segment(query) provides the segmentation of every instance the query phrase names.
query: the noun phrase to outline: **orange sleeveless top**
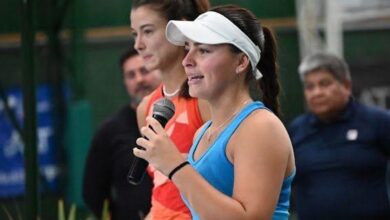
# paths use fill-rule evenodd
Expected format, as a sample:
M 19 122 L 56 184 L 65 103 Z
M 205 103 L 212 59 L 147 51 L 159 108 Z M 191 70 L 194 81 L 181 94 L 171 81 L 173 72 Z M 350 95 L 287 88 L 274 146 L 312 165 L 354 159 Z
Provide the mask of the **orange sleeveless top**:
M 194 98 L 187 99 L 175 96 L 171 100 L 175 106 L 175 114 L 168 122 L 165 127 L 167 133 L 183 155 L 187 155 L 192 144 L 194 134 L 203 123 L 198 105 L 198 99 Z M 190 212 L 182 200 L 179 192 L 175 185 L 164 175 L 149 165 L 149 173 L 153 178 L 154 186 L 152 194 L 152 207 L 150 213 L 153 220 L 188 220 L 192 218 Z M 152 94 L 146 108 L 146 115 L 152 115 L 153 110 L 152 107 L 156 101 L 163 97 L 162 88 L 161 84 Z

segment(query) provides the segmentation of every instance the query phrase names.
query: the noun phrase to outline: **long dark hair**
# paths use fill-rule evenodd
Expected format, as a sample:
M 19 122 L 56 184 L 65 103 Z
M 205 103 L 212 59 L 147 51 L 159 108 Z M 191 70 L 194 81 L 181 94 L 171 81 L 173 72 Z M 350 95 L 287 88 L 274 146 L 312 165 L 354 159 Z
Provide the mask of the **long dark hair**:
M 172 20 L 193 20 L 202 13 L 206 12 L 209 8 L 210 4 L 208 0 L 132 0 L 132 10 L 142 6 L 148 5 L 166 19 L 167 21 Z M 179 96 L 187 99 L 192 97 L 189 94 L 189 90 L 187 80 L 181 85 Z
M 257 65 L 257 69 L 259 69 L 263 76 L 260 80 L 256 80 L 262 92 L 262 100 L 266 107 L 279 117 L 281 116 L 280 105 L 279 101 L 280 85 L 278 78 L 278 66 L 276 60 L 277 53 L 276 50 L 276 41 L 269 29 L 261 26 L 256 16 L 248 10 L 234 5 L 225 5 L 212 8 L 211 10 L 221 14 L 227 18 L 239 28 L 261 49 L 261 58 Z M 249 68 L 246 78 L 247 84 L 254 78 L 251 68 Z M 233 51 L 240 52 L 239 49 L 232 45 Z

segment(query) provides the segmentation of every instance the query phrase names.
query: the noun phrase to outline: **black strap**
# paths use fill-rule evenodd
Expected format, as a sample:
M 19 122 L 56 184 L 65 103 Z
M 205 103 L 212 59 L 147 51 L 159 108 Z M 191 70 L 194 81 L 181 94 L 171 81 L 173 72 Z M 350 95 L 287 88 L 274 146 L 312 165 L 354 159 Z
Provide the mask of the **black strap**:
M 190 164 L 188 163 L 190 162 L 186 161 L 180 164 L 176 167 L 168 174 L 168 178 L 171 179 L 172 179 L 172 176 L 183 167 Z

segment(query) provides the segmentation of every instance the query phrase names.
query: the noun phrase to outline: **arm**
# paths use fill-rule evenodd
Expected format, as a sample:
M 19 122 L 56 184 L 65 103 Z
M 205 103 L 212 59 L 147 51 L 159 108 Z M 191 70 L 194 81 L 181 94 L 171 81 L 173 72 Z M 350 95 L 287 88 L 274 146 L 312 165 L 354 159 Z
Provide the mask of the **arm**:
M 257 111 L 246 119 L 233 136 L 228 145 L 227 154 L 233 163 L 235 168 L 235 179 L 233 192 L 233 196 L 229 197 L 221 193 L 212 186 L 204 179 L 190 166 L 185 166 L 172 177 L 175 184 L 188 200 L 193 208 L 197 211 L 201 219 L 270 219 L 275 208 L 279 195 L 284 176 L 288 173 L 287 168 L 287 164 L 291 172 L 293 165 L 288 162 L 292 151 L 290 141 L 283 125 L 275 116 L 266 111 Z M 135 149 L 134 153 L 148 160 L 158 169 L 167 175 L 174 167 L 181 163 L 184 159 L 179 157 L 169 138 L 165 138 L 165 134 L 152 119 L 148 118 L 148 121 L 156 132 L 155 133 L 146 127 L 142 128 L 142 133 L 151 140 L 137 139 L 137 143 L 147 148 L 147 152 L 142 152 Z
M 257 111 L 246 120 L 239 128 L 228 144 L 227 155 L 234 165 L 235 178 L 232 198 L 223 195 L 207 184 L 203 183 L 204 180 L 185 180 L 191 176 L 196 176 L 190 172 L 196 172 L 188 168 L 173 178 L 175 182 L 194 208 L 198 213 L 201 219 L 271 219 L 279 196 L 282 182 L 286 172 L 291 146 L 286 132 L 282 124 L 268 112 L 262 111 Z M 256 120 L 255 117 L 262 118 L 262 121 Z

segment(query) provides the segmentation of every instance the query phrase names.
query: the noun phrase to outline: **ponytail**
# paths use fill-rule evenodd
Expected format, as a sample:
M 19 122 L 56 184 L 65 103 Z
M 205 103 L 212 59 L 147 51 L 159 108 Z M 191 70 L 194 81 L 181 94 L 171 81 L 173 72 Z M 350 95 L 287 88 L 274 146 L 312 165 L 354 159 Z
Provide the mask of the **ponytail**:
M 278 66 L 276 62 L 277 51 L 276 50 L 276 42 L 271 32 L 267 27 L 263 27 L 262 29 L 264 36 L 264 40 L 263 44 L 264 46 L 261 50 L 261 58 L 257 66 L 261 73 L 262 73 L 263 77 L 257 81 L 259 86 L 262 91 L 262 100 L 266 107 L 270 109 L 273 113 L 279 117 L 281 116 L 281 113 L 279 99 L 278 97 L 280 92 L 281 87 L 278 78 Z
M 224 6 L 218 6 L 210 9 L 221 14 L 227 18 L 245 33 L 261 50 L 261 57 L 257 67 L 263 75 L 263 77 L 257 81 L 257 85 L 262 91 L 262 96 L 261 98 L 265 106 L 270 109 L 273 113 L 279 117 L 281 116 L 280 106 L 278 96 L 281 88 L 278 79 L 278 69 L 276 61 L 276 42 L 270 30 L 266 27 L 262 28 L 256 16 L 251 12 L 249 10 L 232 5 L 226 5 Z M 249 68 L 245 80 L 251 86 L 250 82 L 255 78 L 252 73 L 251 68 Z M 240 50 L 236 47 L 232 46 L 234 52 L 240 52 Z

